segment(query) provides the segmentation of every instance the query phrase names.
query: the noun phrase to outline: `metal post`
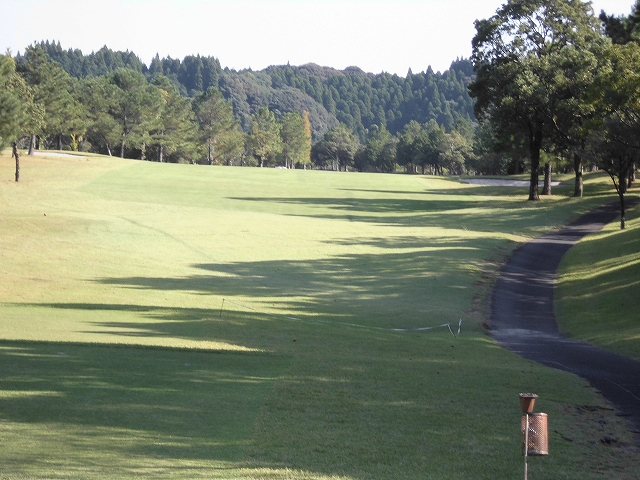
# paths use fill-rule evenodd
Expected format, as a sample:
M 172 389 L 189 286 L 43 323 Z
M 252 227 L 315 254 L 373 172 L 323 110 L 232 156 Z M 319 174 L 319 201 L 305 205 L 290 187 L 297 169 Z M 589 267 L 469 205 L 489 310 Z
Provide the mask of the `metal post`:
M 529 426 L 529 415 L 530 414 L 526 413 L 525 430 L 525 442 L 524 449 L 525 447 L 524 456 L 524 480 L 528 480 L 528 444 L 529 438 L 528 440 Z

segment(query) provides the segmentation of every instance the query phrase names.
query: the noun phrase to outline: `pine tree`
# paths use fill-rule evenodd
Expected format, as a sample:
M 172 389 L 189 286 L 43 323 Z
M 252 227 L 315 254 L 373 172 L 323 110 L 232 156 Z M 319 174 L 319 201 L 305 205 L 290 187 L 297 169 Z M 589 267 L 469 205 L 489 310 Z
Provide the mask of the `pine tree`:
M 240 154 L 242 147 L 242 134 L 239 129 L 238 122 L 234 120 L 232 104 L 226 101 L 218 89 L 210 86 L 207 91 L 195 98 L 193 104 L 196 118 L 200 128 L 200 136 L 205 147 L 207 164 L 211 165 L 225 161 L 229 163 Z

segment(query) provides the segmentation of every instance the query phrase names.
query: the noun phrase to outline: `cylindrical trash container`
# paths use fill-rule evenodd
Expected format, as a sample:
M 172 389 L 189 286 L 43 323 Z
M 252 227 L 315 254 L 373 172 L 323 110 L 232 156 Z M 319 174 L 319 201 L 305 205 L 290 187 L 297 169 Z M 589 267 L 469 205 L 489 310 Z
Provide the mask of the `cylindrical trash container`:
M 546 413 L 533 413 L 529 415 L 528 443 L 527 454 L 529 456 L 541 456 L 548 455 L 548 418 Z M 525 437 L 526 415 L 522 416 L 521 425 L 522 451 L 525 455 Z

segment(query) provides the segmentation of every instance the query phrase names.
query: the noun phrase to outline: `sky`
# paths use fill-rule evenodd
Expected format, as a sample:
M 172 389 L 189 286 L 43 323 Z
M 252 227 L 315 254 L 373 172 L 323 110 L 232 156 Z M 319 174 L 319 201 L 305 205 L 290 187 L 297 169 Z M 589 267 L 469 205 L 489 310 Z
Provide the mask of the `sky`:
M 471 56 L 471 40 L 475 33 L 474 20 L 491 17 L 505 1 L 501 0 L 0 0 L 0 48 L 3 54 L 8 48 L 14 56 L 37 41 L 59 41 L 63 49 L 80 49 L 85 55 L 106 46 L 113 50 L 132 51 L 148 66 L 155 55 L 182 59 L 188 55 L 212 56 L 219 60 L 223 68 L 260 70 L 270 65 L 314 63 L 339 69 L 354 65 L 370 73 L 387 72 L 405 76 L 410 67 L 414 73 L 424 71 L 430 66 L 437 71 L 445 71 L 454 59 Z M 603 9 L 609 14 L 629 14 L 636 0 L 594 0 L 592 4 L 597 15 Z

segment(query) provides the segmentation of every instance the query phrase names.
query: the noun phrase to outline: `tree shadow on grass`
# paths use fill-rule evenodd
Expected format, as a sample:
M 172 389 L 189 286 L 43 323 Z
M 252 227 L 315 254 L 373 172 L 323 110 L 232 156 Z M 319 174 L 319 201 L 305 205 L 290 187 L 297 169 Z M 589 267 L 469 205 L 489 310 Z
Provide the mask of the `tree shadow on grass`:
M 258 204 L 263 208 L 268 205 L 278 205 L 272 209 L 282 214 L 299 217 L 356 222 L 405 227 L 430 227 L 452 229 L 462 229 L 485 233 L 526 231 L 566 222 L 567 208 L 559 208 L 558 202 L 528 202 L 526 196 L 520 199 L 508 199 L 503 195 L 494 199 L 485 197 L 473 198 L 475 192 L 453 190 L 440 192 L 449 196 L 450 200 L 404 198 L 371 198 L 317 197 L 238 197 L 233 200 L 246 201 Z M 594 206 L 607 197 L 593 196 L 590 201 L 577 209 L 587 209 Z M 475 194 L 482 195 L 484 187 L 480 187 Z M 567 198 L 560 201 L 572 201 Z
M 454 461 L 460 478 L 473 478 L 479 463 L 490 465 L 491 478 L 513 477 L 513 468 L 498 460 L 512 450 L 505 422 L 495 419 L 496 412 L 508 410 L 502 399 L 491 395 L 471 412 L 462 399 L 509 382 L 513 392 L 520 388 L 520 362 L 509 363 L 508 354 L 490 345 L 477 349 L 475 336 L 452 337 L 446 330 L 417 334 L 351 328 L 335 322 L 361 321 L 371 327 L 423 326 L 427 314 L 452 315 L 461 303 L 456 293 L 467 288 L 470 262 L 478 261 L 477 249 L 489 249 L 504 242 L 493 238 L 451 240 L 444 238 L 426 240 L 409 236 L 398 239 L 372 238 L 362 240 L 389 253 L 344 255 L 321 260 L 193 264 L 201 273 L 185 277 L 98 278 L 97 283 L 134 289 L 189 291 L 200 295 L 263 297 L 294 313 L 299 320 L 248 310 L 234 304 L 218 309 L 129 305 L 56 303 L 40 306 L 81 311 L 107 310 L 130 311 L 144 318 L 139 322 L 86 323 L 114 329 L 114 334 L 218 339 L 274 353 L 237 354 L 145 348 L 32 344 L 17 342 L 0 343 L 1 379 L 16 398 L 1 398 L 0 417 L 19 424 L 58 425 L 65 440 L 76 442 L 71 455 L 86 455 L 104 477 L 109 457 L 124 458 L 123 465 L 114 467 L 115 474 L 128 474 L 131 468 L 167 461 L 166 472 L 187 476 L 176 462 L 191 461 L 219 462 L 266 469 L 291 469 L 357 478 L 392 478 L 401 470 L 405 478 L 422 478 L 426 470 L 441 479 Z M 460 424 L 467 428 L 457 445 L 469 453 L 462 461 L 448 450 L 452 442 L 437 440 L 459 436 Z M 11 470 L 20 474 L 26 456 L 17 456 Z M 417 300 L 429 290 L 429 305 Z M 563 475 L 571 467 L 554 465 Z M 337 325 L 314 322 L 325 317 Z M 476 440 L 482 438 L 484 449 L 477 449 Z M 502 355 L 502 361 L 482 356 Z M 446 466 L 433 466 L 436 457 Z M 42 393 L 26 397 L 24 391 Z
M 356 430 L 360 436 L 377 437 L 392 427 L 381 420 L 373 429 L 364 422 L 367 412 L 382 411 L 386 418 L 399 418 L 412 433 L 404 438 L 420 436 L 420 431 L 410 427 L 412 406 L 400 408 L 394 403 L 409 395 L 408 406 L 416 402 L 409 379 L 404 388 L 410 393 L 389 394 L 379 388 L 390 380 L 378 367 L 391 368 L 395 379 L 405 361 L 396 359 L 398 339 L 395 333 L 374 328 L 410 327 L 441 323 L 439 308 L 449 308 L 451 297 L 438 305 L 415 302 L 427 291 L 446 284 L 454 293 L 465 286 L 467 262 L 476 261 L 477 240 L 416 239 L 402 238 L 401 245 L 415 244 L 411 251 L 399 252 L 384 238 L 369 238 L 371 245 L 390 250 L 384 253 L 344 255 L 320 260 L 193 264 L 200 273 L 185 277 L 148 277 L 98 278 L 97 283 L 134 289 L 189 292 L 222 298 L 251 297 L 255 308 L 263 297 L 280 311 L 293 312 L 290 317 L 253 311 L 228 302 L 223 309 L 179 308 L 138 304 L 49 303 L 36 306 L 85 312 L 88 329 L 99 342 L 99 334 L 216 340 L 274 353 L 252 354 L 214 353 L 147 348 L 17 343 L 0 344 L 2 391 L 14 392 L 0 400 L 1 419 L 19 424 L 59 425 L 65 440 L 78 443 L 70 455 L 87 455 L 93 463 L 104 468 L 108 455 L 125 455 L 125 469 L 153 458 L 240 462 L 254 416 L 277 375 L 294 360 L 307 365 L 286 383 L 285 412 L 304 424 L 286 424 L 303 442 L 307 423 L 318 429 L 326 420 L 337 423 L 306 440 L 304 454 L 291 459 L 291 442 L 261 431 L 265 444 L 256 456 L 280 466 L 335 472 L 331 458 L 344 449 L 368 458 L 357 444 L 350 447 L 342 439 L 322 452 L 316 451 L 328 439 Z M 380 378 L 376 381 L 366 380 L 366 390 L 343 387 L 351 374 L 359 378 L 361 369 Z M 134 313 L 114 322 L 96 321 L 98 310 Z M 267 429 L 282 421 L 279 402 L 271 400 L 269 410 L 276 420 L 266 421 Z M 24 475 L 19 463 L 31 463 L 17 454 L 11 471 Z M 351 473 L 347 456 L 342 454 L 338 471 Z M 364 358 L 365 366 L 353 365 L 353 356 Z M 349 328 L 345 323 L 360 323 L 368 329 Z M 81 429 L 95 438 L 82 440 Z M 417 410 L 422 417 L 428 409 L 421 405 Z M 318 409 L 314 414 L 306 402 Z
M 288 362 L 286 358 L 261 353 L 217 352 L 72 344 L 0 341 L 0 419 L 7 423 L 0 434 L 4 445 L 3 472 L 18 475 L 39 468 L 47 469 L 50 462 L 59 462 L 61 471 L 73 472 L 76 465 L 82 465 L 82 469 L 100 475 L 122 473 L 153 467 L 153 462 L 204 461 L 234 462 L 242 459 L 261 405 L 273 386 L 273 382 Z M 38 451 L 40 444 L 47 448 L 41 429 L 49 432 L 50 450 Z M 67 444 L 63 457 L 54 445 Z M 116 465 L 109 463 L 115 454 L 121 463 Z M 35 433 L 29 425 L 42 425 Z
M 368 326 L 387 328 L 408 328 L 442 323 L 444 317 L 450 321 L 460 319 L 457 302 L 459 290 L 465 288 L 470 273 L 479 270 L 477 250 L 494 248 L 499 242 L 491 238 L 461 240 L 439 239 L 426 240 L 403 236 L 398 242 L 382 238 L 360 239 L 362 243 L 392 251 L 384 253 L 354 254 L 311 260 L 290 260 L 197 264 L 190 266 L 201 273 L 182 277 L 117 277 L 96 279 L 97 283 L 125 288 L 160 291 L 176 291 L 217 297 L 220 301 L 225 298 L 252 298 L 251 308 L 261 311 L 284 311 L 294 316 L 364 324 Z M 399 245 L 409 251 L 394 251 Z

